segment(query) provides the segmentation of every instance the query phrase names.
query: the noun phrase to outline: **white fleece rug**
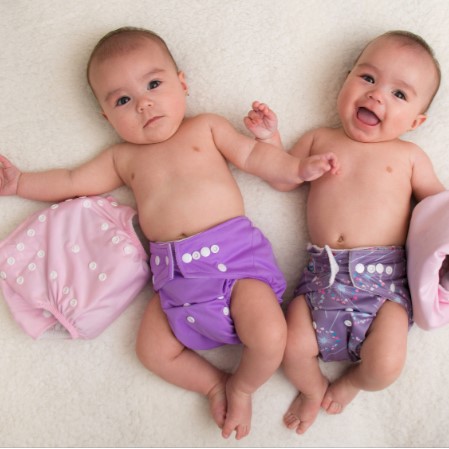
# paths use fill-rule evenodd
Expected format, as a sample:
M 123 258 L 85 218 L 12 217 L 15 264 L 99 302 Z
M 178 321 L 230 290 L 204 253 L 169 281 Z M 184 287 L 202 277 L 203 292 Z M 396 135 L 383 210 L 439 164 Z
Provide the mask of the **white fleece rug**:
M 190 84 L 189 114 L 208 111 L 222 114 L 243 132 L 242 119 L 255 99 L 267 102 L 277 111 L 285 145 L 290 146 L 304 131 L 316 126 L 336 123 L 335 102 L 337 91 L 354 58 L 369 39 L 390 29 L 407 29 L 422 35 L 433 46 L 441 64 L 444 79 L 426 124 L 408 137 L 426 149 L 442 181 L 449 187 L 447 107 L 449 100 L 449 62 L 448 41 L 449 3 L 444 0 L 340 0 L 163 0 L 0 0 L 0 151 L 25 171 L 77 165 L 118 139 L 100 115 L 84 78 L 86 60 L 95 42 L 107 31 L 126 25 L 148 27 L 163 35 Z M 360 394 L 341 416 L 329 416 L 321 412 L 314 426 L 301 437 L 284 428 L 281 417 L 296 394 L 280 370 L 254 396 L 252 434 L 242 441 L 223 440 L 208 413 L 208 402 L 201 396 L 172 386 L 144 369 L 135 356 L 134 346 L 138 324 L 152 291 L 149 285 L 114 323 L 95 340 L 33 340 L 18 328 L 0 294 L 0 446 L 71 447 L 386 447 L 429 447 L 449 445 L 449 357 L 449 327 L 426 333 L 415 326 L 410 333 L 407 364 L 400 379 L 386 391 Z M 306 234 L 304 215 L 306 187 L 287 194 L 276 192 L 262 181 L 233 170 L 244 195 L 248 215 L 270 238 L 289 285 L 285 299 L 289 299 L 305 261 Z M 48 205 L 9 196 L 0 198 L 0 240 L 6 237 L 27 215 Z M 225 347 L 209 352 L 206 356 L 222 367 L 232 369 L 238 361 L 238 347 Z M 131 194 L 124 188 L 112 192 L 119 200 L 134 205 Z M 331 364 L 324 367 L 332 379 L 344 368 L 341 364 Z

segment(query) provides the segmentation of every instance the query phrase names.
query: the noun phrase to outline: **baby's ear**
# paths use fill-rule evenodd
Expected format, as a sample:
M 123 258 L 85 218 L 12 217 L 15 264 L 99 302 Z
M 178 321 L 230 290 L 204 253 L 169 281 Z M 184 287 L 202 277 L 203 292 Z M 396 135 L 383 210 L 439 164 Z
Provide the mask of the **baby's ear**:
M 415 119 L 412 124 L 410 130 L 414 130 L 424 123 L 426 121 L 427 117 L 427 115 L 425 114 L 419 114 Z
M 178 77 L 184 90 L 185 90 L 187 94 L 188 91 L 188 87 L 187 83 L 185 79 L 185 75 L 183 71 L 179 71 L 178 73 Z

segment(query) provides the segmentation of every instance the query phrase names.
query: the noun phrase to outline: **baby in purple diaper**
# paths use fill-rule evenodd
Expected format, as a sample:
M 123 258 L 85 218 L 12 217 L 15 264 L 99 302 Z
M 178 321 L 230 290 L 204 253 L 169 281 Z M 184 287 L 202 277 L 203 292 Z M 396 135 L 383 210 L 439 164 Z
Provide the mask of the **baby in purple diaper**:
M 164 40 L 148 29 L 120 28 L 103 36 L 92 51 L 87 68 L 88 82 L 98 102 L 100 112 L 122 139 L 75 169 L 54 169 L 41 172 L 23 172 L 0 154 L 0 195 L 18 195 L 26 198 L 52 202 L 84 195 L 99 195 L 125 185 L 131 189 L 135 197 L 141 231 L 150 242 L 170 242 L 150 245 L 156 293 L 149 302 L 137 335 L 136 352 L 144 367 L 173 384 L 208 397 L 212 417 L 226 439 L 233 433 L 238 440 L 250 433 L 252 410 L 252 394 L 272 376 L 281 363 L 286 343 L 286 322 L 279 303 L 283 282 L 266 241 L 244 220 L 235 218 L 245 216 L 243 197 L 227 163 L 270 183 L 283 182 L 299 184 L 337 170 L 339 164 L 332 152 L 299 159 L 276 147 L 240 133 L 224 117 L 209 113 L 187 116 L 188 85 L 184 72 L 180 70 Z M 234 372 L 230 374 L 216 367 L 190 348 L 229 343 L 241 342 L 243 349 L 241 360 Z M 216 328 L 220 330 L 215 336 L 209 332 Z M 203 325 L 210 317 L 211 323 Z

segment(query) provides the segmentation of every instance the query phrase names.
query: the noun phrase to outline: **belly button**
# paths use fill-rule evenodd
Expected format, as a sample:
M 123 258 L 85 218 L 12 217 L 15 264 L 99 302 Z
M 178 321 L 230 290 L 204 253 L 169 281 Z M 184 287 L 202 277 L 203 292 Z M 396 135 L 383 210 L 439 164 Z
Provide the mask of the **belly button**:
M 343 235 L 340 235 L 337 241 L 338 243 L 342 243 L 344 242 L 344 238 Z

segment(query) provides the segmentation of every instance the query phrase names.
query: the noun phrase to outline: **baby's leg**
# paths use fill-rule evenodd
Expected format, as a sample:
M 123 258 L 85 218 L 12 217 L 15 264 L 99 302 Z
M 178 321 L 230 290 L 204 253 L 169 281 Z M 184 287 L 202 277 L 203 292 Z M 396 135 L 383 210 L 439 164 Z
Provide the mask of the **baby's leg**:
M 408 318 L 405 309 L 399 304 L 387 300 L 381 307 L 368 332 L 360 353 L 361 361 L 352 367 L 341 377 L 329 386 L 322 403 L 322 407 L 329 413 L 334 414 L 342 412 L 346 405 L 350 403 L 360 390 L 377 391 L 386 388 L 398 378 L 405 362 L 408 331 Z
M 314 422 L 320 409 L 321 403 L 328 386 L 328 381 L 322 374 L 319 366 L 318 357 L 319 350 L 315 332 L 312 326 L 312 321 L 309 309 L 303 295 L 296 298 L 290 303 L 287 314 L 287 324 L 288 328 L 287 343 L 283 364 L 285 373 L 294 386 L 298 389 L 299 393 L 292 403 L 284 416 L 284 424 L 291 429 L 295 429 L 298 434 L 304 433 Z
M 166 316 L 161 307 L 159 295 L 156 294 L 149 303 L 141 323 L 137 339 L 136 351 L 139 358 L 145 367 L 170 383 L 192 391 L 201 393 L 208 397 L 212 415 L 218 426 L 222 428 L 226 414 L 226 383 L 228 375 L 218 369 L 196 353 L 184 347 L 176 338 L 171 330 Z
M 282 359 L 286 341 L 286 323 L 281 308 L 273 291 L 268 285 L 260 281 L 252 279 L 245 279 L 237 282 L 234 287 L 231 303 L 231 315 L 235 323 L 236 331 L 244 346 L 240 364 L 236 371 L 229 380 L 226 387 L 228 405 L 227 412 L 222 434 L 226 439 L 236 430 L 236 439 L 241 439 L 249 433 L 251 418 L 251 394 L 269 379 L 279 366 Z

